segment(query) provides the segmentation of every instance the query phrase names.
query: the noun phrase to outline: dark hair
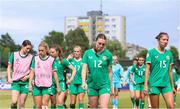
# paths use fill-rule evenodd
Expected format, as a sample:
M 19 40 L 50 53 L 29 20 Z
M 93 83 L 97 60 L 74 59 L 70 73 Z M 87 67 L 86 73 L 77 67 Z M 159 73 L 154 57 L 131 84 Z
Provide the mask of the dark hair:
M 169 35 L 165 32 L 161 32 L 155 37 L 157 40 L 161 40 L 159 39 L 164 35 L 168 36 L 169 38 Z
M 31 42 L 29 40 L 25 40 L 22 42 L 22 46 L 24 46 L 24 47 L 28 45 L 32 46 Z
M 62 53 L 63 55 L 62 49 L 59 45 L 55 44 L 50 47 L 54 49 L 58 52 L 58 56 L 60 60 L 61 62 L 63 58 L 63 57 Z
M 105 35 L 103 34 L 98 34 L 96 38 L 96 42 L 99 38 L 101 39 L 105 39 L 106 40 L 107 39 Z

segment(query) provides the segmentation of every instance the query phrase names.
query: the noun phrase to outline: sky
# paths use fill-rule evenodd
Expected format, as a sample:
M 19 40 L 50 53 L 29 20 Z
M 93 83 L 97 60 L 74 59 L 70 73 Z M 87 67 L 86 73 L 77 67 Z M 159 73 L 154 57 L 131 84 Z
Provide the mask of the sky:
M 13 39 L 14 39 L 17 44 L 21 44 L 23 40 L 28 39 L 32 42 L 36 50 L 38 45 L 45 35 L 48 35 L 49 32 L 53 30 L 61 32 L 64 32 L 64 18 L 67 16 L 85 16 L 88 11 L 96 10 L 100 10 L 100 0 L 0 0 L 0 35 L 4 34 L 8 32 Z M 102 0 L 102 5 L 103 5 L 102 9 L 104 14 L 108 14 L 110 16 L 126 16 L 126 42 L 131 43 L 144 47 L 148 49 L 151 48 L 156 47 L 157 42 L 154 37 L 160 32 L 167 32 L 170 37 L 169 45 L 172 45 L 180 48 L 180 32 L 178 35 L 178 31 L 177 27 L 180 26 L 180 0 Z

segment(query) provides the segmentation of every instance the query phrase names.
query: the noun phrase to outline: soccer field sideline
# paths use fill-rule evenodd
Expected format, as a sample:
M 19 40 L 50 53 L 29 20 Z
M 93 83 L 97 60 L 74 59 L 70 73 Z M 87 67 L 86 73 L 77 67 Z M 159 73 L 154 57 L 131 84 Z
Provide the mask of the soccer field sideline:
M 132 105 L 130 99 L 130 95 L 128 90 L 122 90 L 124 91 L 120 91 L 119 94 L 119 108 L 132 108 Z M 9 90 L 0 90 L 0 97 L 1 101 L 0 104 L 0 108 L 10 108 L 11 98 L 11 91 Z M 32 108 L 33 104 L 33 100 L 31 94 L 32 93 L 29 93 L 26 103 L 26 108 Z M 177 94 L 177 99 L 176 108 L 180 108 L 180 92 L 178 93 Z M 164 101 L 161 95 L 160 100 L 160 108 L 166 108 L 166 106 Z M 85 108 L 87 103 L 88 103 L 87 94 L 85 97 L 85 102 L 84 100 Z M 66 104 L 69 108 L 69 95 L 66 102 Z M 145 104 L 145 108 L 148 108 L 147 102 L 147 98 L 146 100 Z M 109 108 L 111 108 L 112 107 L 111 102 L 110 100 Z M 78 105 L 75 106 L 78 107 Z M 50 103 L 49 106 L 50 108 Z

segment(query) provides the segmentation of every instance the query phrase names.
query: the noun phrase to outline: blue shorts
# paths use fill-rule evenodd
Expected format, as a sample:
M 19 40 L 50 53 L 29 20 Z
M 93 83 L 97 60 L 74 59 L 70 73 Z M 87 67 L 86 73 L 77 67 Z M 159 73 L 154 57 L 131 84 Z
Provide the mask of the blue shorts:
M 112 82 L 112 88 L 122 88 L 122 86 L 120 82 Z
M 135 86 L 134 85 L 130 80 L 129 85 L 129 90 L 133 91 L 134 89 L 135 91 Z

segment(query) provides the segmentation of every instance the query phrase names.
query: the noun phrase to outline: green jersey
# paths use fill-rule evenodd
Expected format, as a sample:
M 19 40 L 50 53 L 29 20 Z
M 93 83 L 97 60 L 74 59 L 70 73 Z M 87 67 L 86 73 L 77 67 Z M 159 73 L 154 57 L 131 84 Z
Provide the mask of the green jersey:
M 91 87 L 97 89 L 101 88 L 101 85 L 103 88 L 103 85 L 109 84 L 110 86 L 110 81 L 108 71 L 108 66 L 111 65 L 112 65 L 112 55 L 110 51 L 106 49 L 105 49 L 101 52 L 97 54 L 94 50 L 95 49 L 91 49 L 87 50 L 84 54 L 83 59 L 83 64 L 87 64 L 89 72 L 88 78 L 87 79 L 88 87 Z
M 82 82 L 81 72 L 82 70 L 82 59 L 78 60 L 77 60 L 74 58 L 70 59 L 69 61 L 76 69 L 76 74 L 72 82 L 72 84 L 81 84 Z
M 174 83 L 174 86 L 177 87 L 178 76 L 176 71 L 174 67 L 172 70 Z
M 169 74 L 168 76 L 169 67 L 172 63 L 173 65 L 173 58 L 172 53 L 168 50 L 165 49 L 163 53 L 160 53 L 157 49 L 153 48 L 154 49 L 149 50 L 146 58 L 146 63 L 150 63 L 150 74 L 148 84 L 151 86 L 158 86 L 163 87 L 167 85 L 170 81 Z
M 60 58 L 56 58 L 55 60 L 57 64 L 57 73 L 59 81 L 64 81 L 65 80 L 64 75 L 64 70 L 67 66 L 68 68 L 70 64 L 68 60 L 64 59 L 63 58 L 62 62 L 58 59 Z
M 141 83 L 145 82 L 144 81 L 145 71 L 145 65 L 139 66 L 133 65 L 132 70 L 131 68 L 131 73 L 134 73 L 134 79 L 136 83 L 136 84 Z

